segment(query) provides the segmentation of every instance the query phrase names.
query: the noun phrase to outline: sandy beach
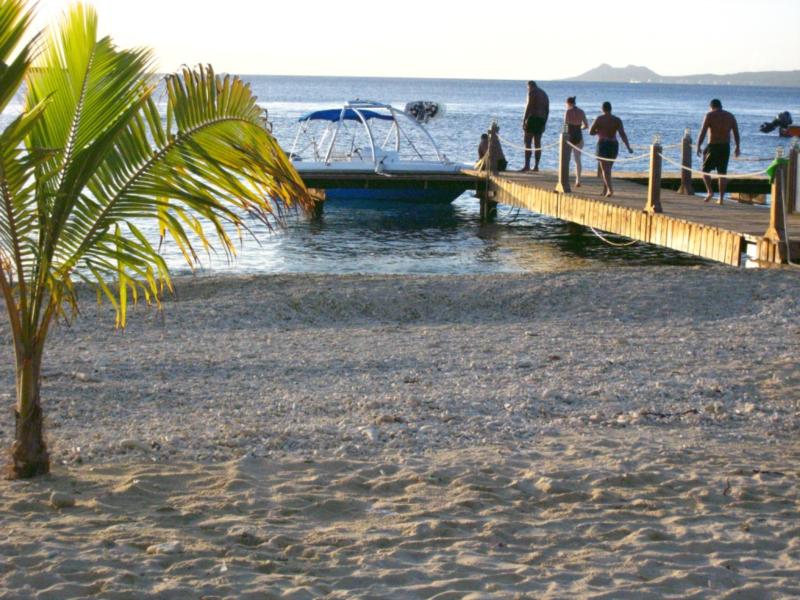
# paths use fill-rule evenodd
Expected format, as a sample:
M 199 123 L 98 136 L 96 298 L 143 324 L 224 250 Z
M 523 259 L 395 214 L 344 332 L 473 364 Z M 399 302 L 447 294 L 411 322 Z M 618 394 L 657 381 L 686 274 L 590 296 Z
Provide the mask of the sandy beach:
M 45 362 L 43 393 L 55 473 L 31 482 L 0 482 L 0 598 L 800 598 L 800 279 L 795 271 L 652 267 L 531 275 L 442 277 L 289 275 L 182 279 L 161 313 L 140 305 L 123 333 L 114 331 L 112 310 L 86 292 L 77 323 L 54 330 Z M 8 324 L 0 320 L 0 402 L 13 405 L 13 373 Z M 11 411 L 0 425 L 0 443 L 11 444 Z

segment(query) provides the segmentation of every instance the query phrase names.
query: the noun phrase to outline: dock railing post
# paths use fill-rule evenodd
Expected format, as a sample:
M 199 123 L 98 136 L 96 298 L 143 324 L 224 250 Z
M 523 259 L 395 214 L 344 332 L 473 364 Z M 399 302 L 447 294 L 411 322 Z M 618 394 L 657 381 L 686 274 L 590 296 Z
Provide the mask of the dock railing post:
M 489 173 L 493 175 L 498 174 L 498 161 L 495 155 L 496 138 L 498 134 L 499 128 L 497 122 L 493 121 L 488 132 L 489 139 L 488 142 L 488 148 L 486 154 L 486 161 Z
M 784 219 L 785 185 L 787 174 L 787 165 L 784 163 L 779 163 L 775 171 L 772 183 L 771 193 L 770 218 L 769 226 L 764 235 L 765 238 L 775 243 L 780 247 L 781 243 L 784 239 L 785 223 Z M 775 154 L 777 159 L 783 158 L 783 150 L 780 146 Z
M 790 147 L 788 172 L 787 177 L 787 193 L 786 198 L 788 214 L 793 214 L 800 211 L 800 183 L 798 180 L 800 177 L 798 157 L 800 156 L 800 138 L 794 138 Z
M 662 152 L 661 137 L 657 135 L 654 139 L 651 149 L 650 158 L 650 174 L 649 178 L 647 202 L 644 211 L 651 214 L 663 212 L 660 199 L 661 193 L 662 167 Z
M 694 195 L 692 179 L 692 173 L 688 170 L 692 168 L 693 145 L 690 128 L 686 128 L 682 142 L 681 164 L 684 168 L 681 169 L 681 181 L 678 193 L 682 195 Z
M 491 176 L 498 174 L 498 158 L 496 155 L 495 149 L 499 141 L 497 138 L 499 130 L 498 124 L 495 120 L 490 127 L 488 134 L 488 145 L 481 168 L 484 174 L 484 189 L 479 193 L 480 203 L 480 221 L 485 222 L 491 221 L 496 217 L 497 211 L 497 203 L 490 198 L 493 194 L 491 190 Z
M 556 192 L 561 193 L 571 193 L 570 180 L 570 170 L 571 148 L 569 145 L 568 127 L 565 122 L 560 135 L 559 166 L 558 175 L 558 182 L 556 186 Z

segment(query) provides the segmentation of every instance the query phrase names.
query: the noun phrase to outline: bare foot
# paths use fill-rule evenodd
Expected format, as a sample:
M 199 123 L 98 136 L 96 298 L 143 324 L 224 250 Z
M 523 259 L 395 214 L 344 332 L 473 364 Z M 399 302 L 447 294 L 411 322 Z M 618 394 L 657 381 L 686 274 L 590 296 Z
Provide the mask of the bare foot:
M 723 199 L 721 198 L 716 201 L 716 204 L 721 205 L 724 203 Z
M 704 202 L 708 203 L 709 202 L 713 199 L 713 194 L 710 194 L 705 197 Z
M 608 190 L 610 191 L 606 192 L 605 197 L 609 198 L 613 197 L 614 193 L 615 192 Z

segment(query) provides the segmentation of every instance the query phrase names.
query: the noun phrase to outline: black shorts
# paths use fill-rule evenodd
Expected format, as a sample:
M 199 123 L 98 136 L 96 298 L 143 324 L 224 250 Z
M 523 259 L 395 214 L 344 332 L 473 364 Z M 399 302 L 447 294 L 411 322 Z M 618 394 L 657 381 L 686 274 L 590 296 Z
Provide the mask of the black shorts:
M 541 117 L 531 116 L 526 120 L 525 127 L 525 132 L 532 135 L 540 135 L 544 133 L 546 125 L 547 119 Z
M 615 140 L 600 140 L 597 145 L 597 155 L 602 158 L 607 159 L 614 160 L 618 157 L 619 151 L 619 142 Z
M 709 173 L 715 169 L 721 175 L 727 174 L 728 165 L 730 158 L 730 143 L 715 143 L 708 145 L 704 151 L 704 159 L 702 168 L 702 172 Z

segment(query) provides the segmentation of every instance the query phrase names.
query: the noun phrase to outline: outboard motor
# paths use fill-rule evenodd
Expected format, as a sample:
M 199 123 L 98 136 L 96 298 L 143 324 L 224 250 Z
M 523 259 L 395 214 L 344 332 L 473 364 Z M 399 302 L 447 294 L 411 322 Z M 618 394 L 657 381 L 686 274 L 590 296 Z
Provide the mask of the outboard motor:
M 792 117 L 788 111 L 784 111 L 776 116 L 776 118 L 771 122 L 765 122 L 760 127 L 760 131 L 763 133 L 770 133 L 776 129 L 789 127 L 792 123 Z
M 416 101 L 407 103 L 404 110 L 405 113 L 420 123 L 427 123 L 431 120 L 443 116 L 445 111 L 444 105 L 437 102 L 429 101 Z

